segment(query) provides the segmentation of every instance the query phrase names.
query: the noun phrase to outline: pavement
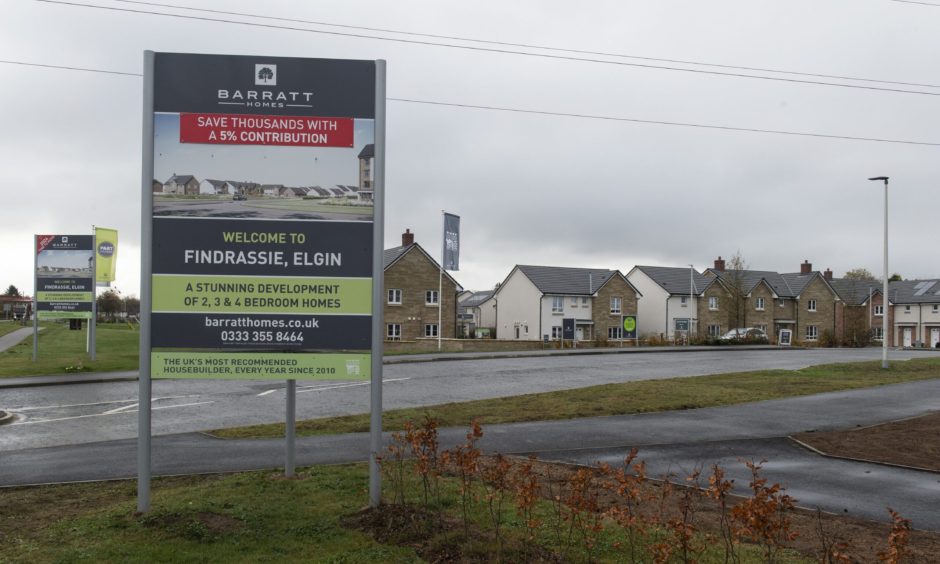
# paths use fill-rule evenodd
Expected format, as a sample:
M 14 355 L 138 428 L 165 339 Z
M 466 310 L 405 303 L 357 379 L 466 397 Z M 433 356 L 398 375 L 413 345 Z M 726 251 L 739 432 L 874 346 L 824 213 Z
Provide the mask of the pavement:
M 740 460 L 768 460 L 764 474 L 773 482 L 781 483 L 804 506 L 886 522 L 888 505 L 914 521 L 914 528 L 940 531 L 940 474 L 875 464 L 822 457 L 787 440 L 788 435 L 803 431 L 849 428 L 917 416 L 940 409 L 940 379 L 713 408 L 621 416 L 485 426 L 481 447 L 488 452 L 536 454 L 542 459 L 584 464 L 621 461 L 627 450 L 636 446 L 650 467 L 650 475 L 684 474 L 694 468 L 707 468 L 716 462 L 726 469 L 738 493 L 746 493 L 750 477 Z M 0 486 L 128 478 L 136 476 L 136 440 L 120 440 L 0 453 Z M 197 433 L 156 436 L 152 440 L 153 475 L 193 474 L 278 468 L 285 461 L 284 439 L 223 440 Z M 298 438 L 296 448 L 298 465 L 342 463 L 367 460 L 370 440 L 366 433 Z M 463 442 L 466 429 L 449 428 L 439 431 L 442 450 Z
M 15 330 L 0 337 L 0 353 L 18 344 L 33 334 L 33 326 L 25 327 Z M 43 328 L 39 328 L 40 332 Z

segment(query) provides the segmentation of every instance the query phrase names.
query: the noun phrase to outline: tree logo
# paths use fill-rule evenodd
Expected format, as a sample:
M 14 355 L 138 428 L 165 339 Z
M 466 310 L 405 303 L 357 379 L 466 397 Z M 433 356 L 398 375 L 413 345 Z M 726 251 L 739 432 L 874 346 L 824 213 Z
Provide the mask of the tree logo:
M 255 64 L 255 85 L 269 86 L 273 86 L 277 85 L 277 65 L 271 64 Z

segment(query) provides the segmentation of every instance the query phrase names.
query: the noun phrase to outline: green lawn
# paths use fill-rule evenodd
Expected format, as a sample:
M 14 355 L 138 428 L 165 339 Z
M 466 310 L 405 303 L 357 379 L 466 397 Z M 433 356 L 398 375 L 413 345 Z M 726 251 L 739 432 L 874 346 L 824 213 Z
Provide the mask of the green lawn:
M 139 360 L 139 331 L 135 325 L 102 323 L 97 325 L 96 361 L 91 361 L 86 351 L 86 326 L 80 331 L 69 331 L 68 323 L 44 322 L 39 337 L 39 353 L 37 362 L 32 361 L 33 341 L 32 335 L 12 348 L 0 353 L 0 378 L 65 373 L 72 367 L 79 368 L 83 371 L 105 372 L 114 371 L 137 370 Z
M 407 514 L 388 510 L 385 518 L 398 518 L 393 527 L 376 526 L 384 541 L 378 541 L 354 527 L 357 513 L 367 505 L 367 467 L 363 464 L 309 468 L 294 479 L 285 479 L 276 471 L 246 472 L 241 474 L 166 478 L 153 480 L 151 511 L 144 515 L 135 514 L 135 481 L 122 481 L 3 489 L 0 502 L 0 563 L 63 562 L 301 562 L 334 563 L 423 562 L 417 547 L 448 547 L 448 554 L 463 553 L 477 562 L 496 561 L 491 521 L 483 498 L 475 496 L 470 507 L 471 541 L 463 539 L 456 478 L 443 479 L 441 503 L 428 507 L 433 523 L 439 507 L 445 521 L 451 523 L 450 532 L 423 534 L 425 520 L 410 521 Z M 535 514 L 543 523 L 532 541 L 525 540 L 524 530 L 511 500 L 502 509 L 504 545 L 503 557 L 506 562 L 520 561 L 520 547 L 538 545 L 557 554 L 567 554 L 566 562 L 585 561 L 577 535 L 567 542 L 551 529 L 552 505 L 544 500 L 536 506 Z M 594 562 L 621 562 L 626 554 L 614 544 L 624 540 L 624 532 L 609 521 L 599 535 Z M 724 561 L 722 548 L 715 543 L 698 561 L 715 563 Z M 760 562 L 754 546 L 741 547 L 741 563 Z M 418 485 L 409 469 L 408 499 L 419 504 Z M 811 562 L 787 552 L 779 562 Z M 395 494 L 386 480 L 386 496 Z
M 564 419 L 710 407 L 929 379 L 940 377 L 940 359 L 931 358 L 892 363 L 888 371 L 880 368 L 880 361 L 823 365 L 797 370 L 773 370 L 602 385 L 571 390 L 439 405 L 421 408 L 388 410 L 383 413 L 383 428 L 387 430 L 401 430 L 407 421 L 420 421 L 426 413 L 438 420 L 441 426 L 466 426 L 474 417 L 486 425 L 514 422 Z M 297 432 L 300 436 L 369 431 L 369 414 L 361 414 L 301 421 L 297 423 Z M 284 437 L 284 424 L 270 424 L 211 431 L 215 435 L 225 438 L 261 438 Z
M 22 325 L 19 321 L 15 322 L 11 320 L 2 320 L 0 323 L 0 336 L 2 336 L 12 332 L 18 329 L 25 328 L 25 327 L 32 328 L 32 322 L 28 325 Z

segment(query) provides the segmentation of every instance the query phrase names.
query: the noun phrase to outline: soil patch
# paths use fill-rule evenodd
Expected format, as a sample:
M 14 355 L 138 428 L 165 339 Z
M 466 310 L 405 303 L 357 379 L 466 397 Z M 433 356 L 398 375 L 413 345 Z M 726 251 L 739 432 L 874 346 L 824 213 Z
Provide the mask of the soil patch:
M 876 462 L 908 466 L 936 472 L 940 472 L 940 412 L 936 412 L 924 416 L 867 427 L 841 431 L 800 433 L 792 437 L 828 455 L 865 460 Z
M 433 562 L 492 562 L 493 551 L 474 554 L 473 545 L 468 545 L 461 520 L 454 518 L 441 519 L 417 506 L 383 505 L 381 510 L 364 510 L 348 520 L 346 524 L 364 532 L 381 542 L 412 546 L 424 558 Z M 878 563 L 878 551 L 885 551 L 891 530 L 891 525 L 847 516 L 797 509 L 789 510 L 790 530 L 796 537 L 785 545 L 809 558 L 826 561 L 823 546 L 836 547 L 854 563 Z M 690 491 L 683 476 L 670 477 L 671 484 L 650 478 L 638 486 L 642 491 L 637 496 L 657 502 L 634 506 L 632 510 L 648 521 L 655 520 L 662 522 L 678 517 L 676 510 L 684 498 L 694 500 L 694 530 L 714 538 L 721 536 L 723 513 L 718 503 L 699 493 L 687 496 Z M 569 478 L 582 468 L 563 464 L 534 461 L 533 466 L 541 487 L 541 496 L 548 501 L 563 493 Z M 932 562 L 940 552 L 940 532 L 910 531 L 907 547 L 914 562 Z M 505 547 L 510 556 L 509 561 L 551 562 L 568 561 L 564 556 L 533 543 L 527 547 L 528 554 L 523 558 L 522 547 L 516 543 Z M 613 488 L 599 488 L 598 510 L 604 511 L 623 502 Z M 494 545 L 491 531 L 472 529 L 468 537 L 482 544 Z M 599 470 L 593 469 L 594 480 L 597 485 L 614 483 Z M 726 512 L 747 498 L 729 496 Z M 707 470 L 694 482 L 700 487 L 708 487 Z M 482 463 L 491 464 L 493 459 L 487 456 Z

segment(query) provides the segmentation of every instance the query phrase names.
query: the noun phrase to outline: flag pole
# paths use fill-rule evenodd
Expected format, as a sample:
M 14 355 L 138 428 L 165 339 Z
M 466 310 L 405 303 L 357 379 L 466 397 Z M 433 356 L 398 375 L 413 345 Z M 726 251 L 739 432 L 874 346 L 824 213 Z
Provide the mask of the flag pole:
M 444 258 L 446 245 L 445 220 L 445 211 L 441 209 L 442 217 L 442 228 L 441 251 L 441 257 L 439 275 L 438 310 L 438 322 L 437 326 L 438 348 L 439 352 L 442 348 L 442 309 L 443 305 L 442 286 L 442 282 L 444 266 Z

